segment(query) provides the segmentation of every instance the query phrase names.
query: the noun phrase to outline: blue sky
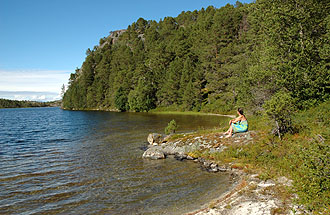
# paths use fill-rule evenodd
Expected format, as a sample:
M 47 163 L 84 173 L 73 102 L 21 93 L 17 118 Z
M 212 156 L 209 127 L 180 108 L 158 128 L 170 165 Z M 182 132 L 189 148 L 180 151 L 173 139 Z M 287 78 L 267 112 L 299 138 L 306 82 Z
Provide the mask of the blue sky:
M 92 0 L 0 0 L 0 98 L 35 100 L 49 100 L 58 99 L 62 84 L 66 84 L 70 73 L 74 72 L 76 67 L 80 67 L 84 59 L 87 48 L 92 48 L 98 44 L 100 38 L 108 36 L 110 31 L 124 29 L 141 17 L 147 20 L 159 20 L 167 16 L 175 17 L 183 11 L 199 10 L 203 7 L 207 8 L 210 4 L 218 8 L 228 4 L 236 4 L 234 0 L 168 0 L 164 1 L 150 0 Z M 252 0 L 242 0 L 243 3 L 250 3 Z

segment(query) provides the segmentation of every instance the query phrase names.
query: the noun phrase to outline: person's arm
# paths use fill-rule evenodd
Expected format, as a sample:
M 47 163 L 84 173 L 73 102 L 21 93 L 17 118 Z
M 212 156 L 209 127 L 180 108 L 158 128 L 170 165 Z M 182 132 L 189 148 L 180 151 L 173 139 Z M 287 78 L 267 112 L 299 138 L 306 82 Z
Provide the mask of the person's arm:
M 240 116 L 238 117 L 233 120 L 231 120 L 231 123 L 235 123 L 239 121 L 241 121 L 242 117 L 243 116 Z

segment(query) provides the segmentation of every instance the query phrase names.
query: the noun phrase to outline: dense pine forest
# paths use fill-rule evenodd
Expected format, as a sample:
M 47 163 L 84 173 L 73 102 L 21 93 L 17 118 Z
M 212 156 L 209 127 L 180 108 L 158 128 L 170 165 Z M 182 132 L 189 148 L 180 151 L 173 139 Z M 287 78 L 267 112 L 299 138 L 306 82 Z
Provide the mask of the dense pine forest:
M 237 106 L 242 106 L 256 113 L 265 109 L 265 103 L 280 100 L 291 104 L 300 109 L 313 106 L 329 98 L 330 77 L 329 73 L 330 53 L 330 1 L 305 0 L 285 1 L 273 1 L 261 0 L 250 4 L 235 3 L 218 9 L 210 6 L 206 9 L 184 12 L 176 17 L 166 17 L 158 22 L 141 18 L 124 30 L 111 32 L 110 36 L 100 39 L 99 45 L 86 51 L 87 56 L 81 67 L 70 76 L 70 85 L 63 99 L 63 107 L 67 109 L 116 109 L 122 111 L 146 111 L 159 107 L 178 110 L 189 110 L 209 112 L 227 112 Z

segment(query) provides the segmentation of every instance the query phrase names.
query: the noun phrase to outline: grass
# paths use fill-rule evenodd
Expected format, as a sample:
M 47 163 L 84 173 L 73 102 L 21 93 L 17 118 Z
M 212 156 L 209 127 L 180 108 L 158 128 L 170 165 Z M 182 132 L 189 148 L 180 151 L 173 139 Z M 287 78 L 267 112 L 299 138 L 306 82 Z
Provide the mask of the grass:
M 266 179 L 275 178 L 282 175 L 294 180 L 294 185 L 292 191 L 299 196 L 297 203 L 304 204 L 309 211 L 316 214 L 325 214 L 329 212 L 330 194 L 330 145 L 329 141 L 330 133 L 329 125 L 330 106 L 330 102 L 326 102 L 318 106 L 307 111 L 302 111 L 298 113 L 293 117 L 294 121 L 293 125 L 295 132 L 291 134 L 286 134 L 282 140 L 270 134 L 271 127 L 267 120 L 261 116 L 251 117 L 249 123 L 254 129 L 260 132 L 254 143 L 239 149 L 233 146 L 222 155 L 221 160 L 232 158 L 236 158 L 237 162 L 251 164 L 255 167 L 259 168 L 261 179 Z

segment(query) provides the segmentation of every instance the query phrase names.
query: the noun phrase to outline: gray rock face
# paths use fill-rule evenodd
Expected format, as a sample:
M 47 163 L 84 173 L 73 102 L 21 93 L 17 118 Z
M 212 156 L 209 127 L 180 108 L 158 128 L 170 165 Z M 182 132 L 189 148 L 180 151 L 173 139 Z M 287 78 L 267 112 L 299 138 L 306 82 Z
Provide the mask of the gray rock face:
M 166 157 L 164 153 L 164 152 L 159 149 L 155 147 L 154 147 L 147 149 L 143 154 L 142 158 L 147 158 L 155 160 L 160 159 L 165 159 Z

